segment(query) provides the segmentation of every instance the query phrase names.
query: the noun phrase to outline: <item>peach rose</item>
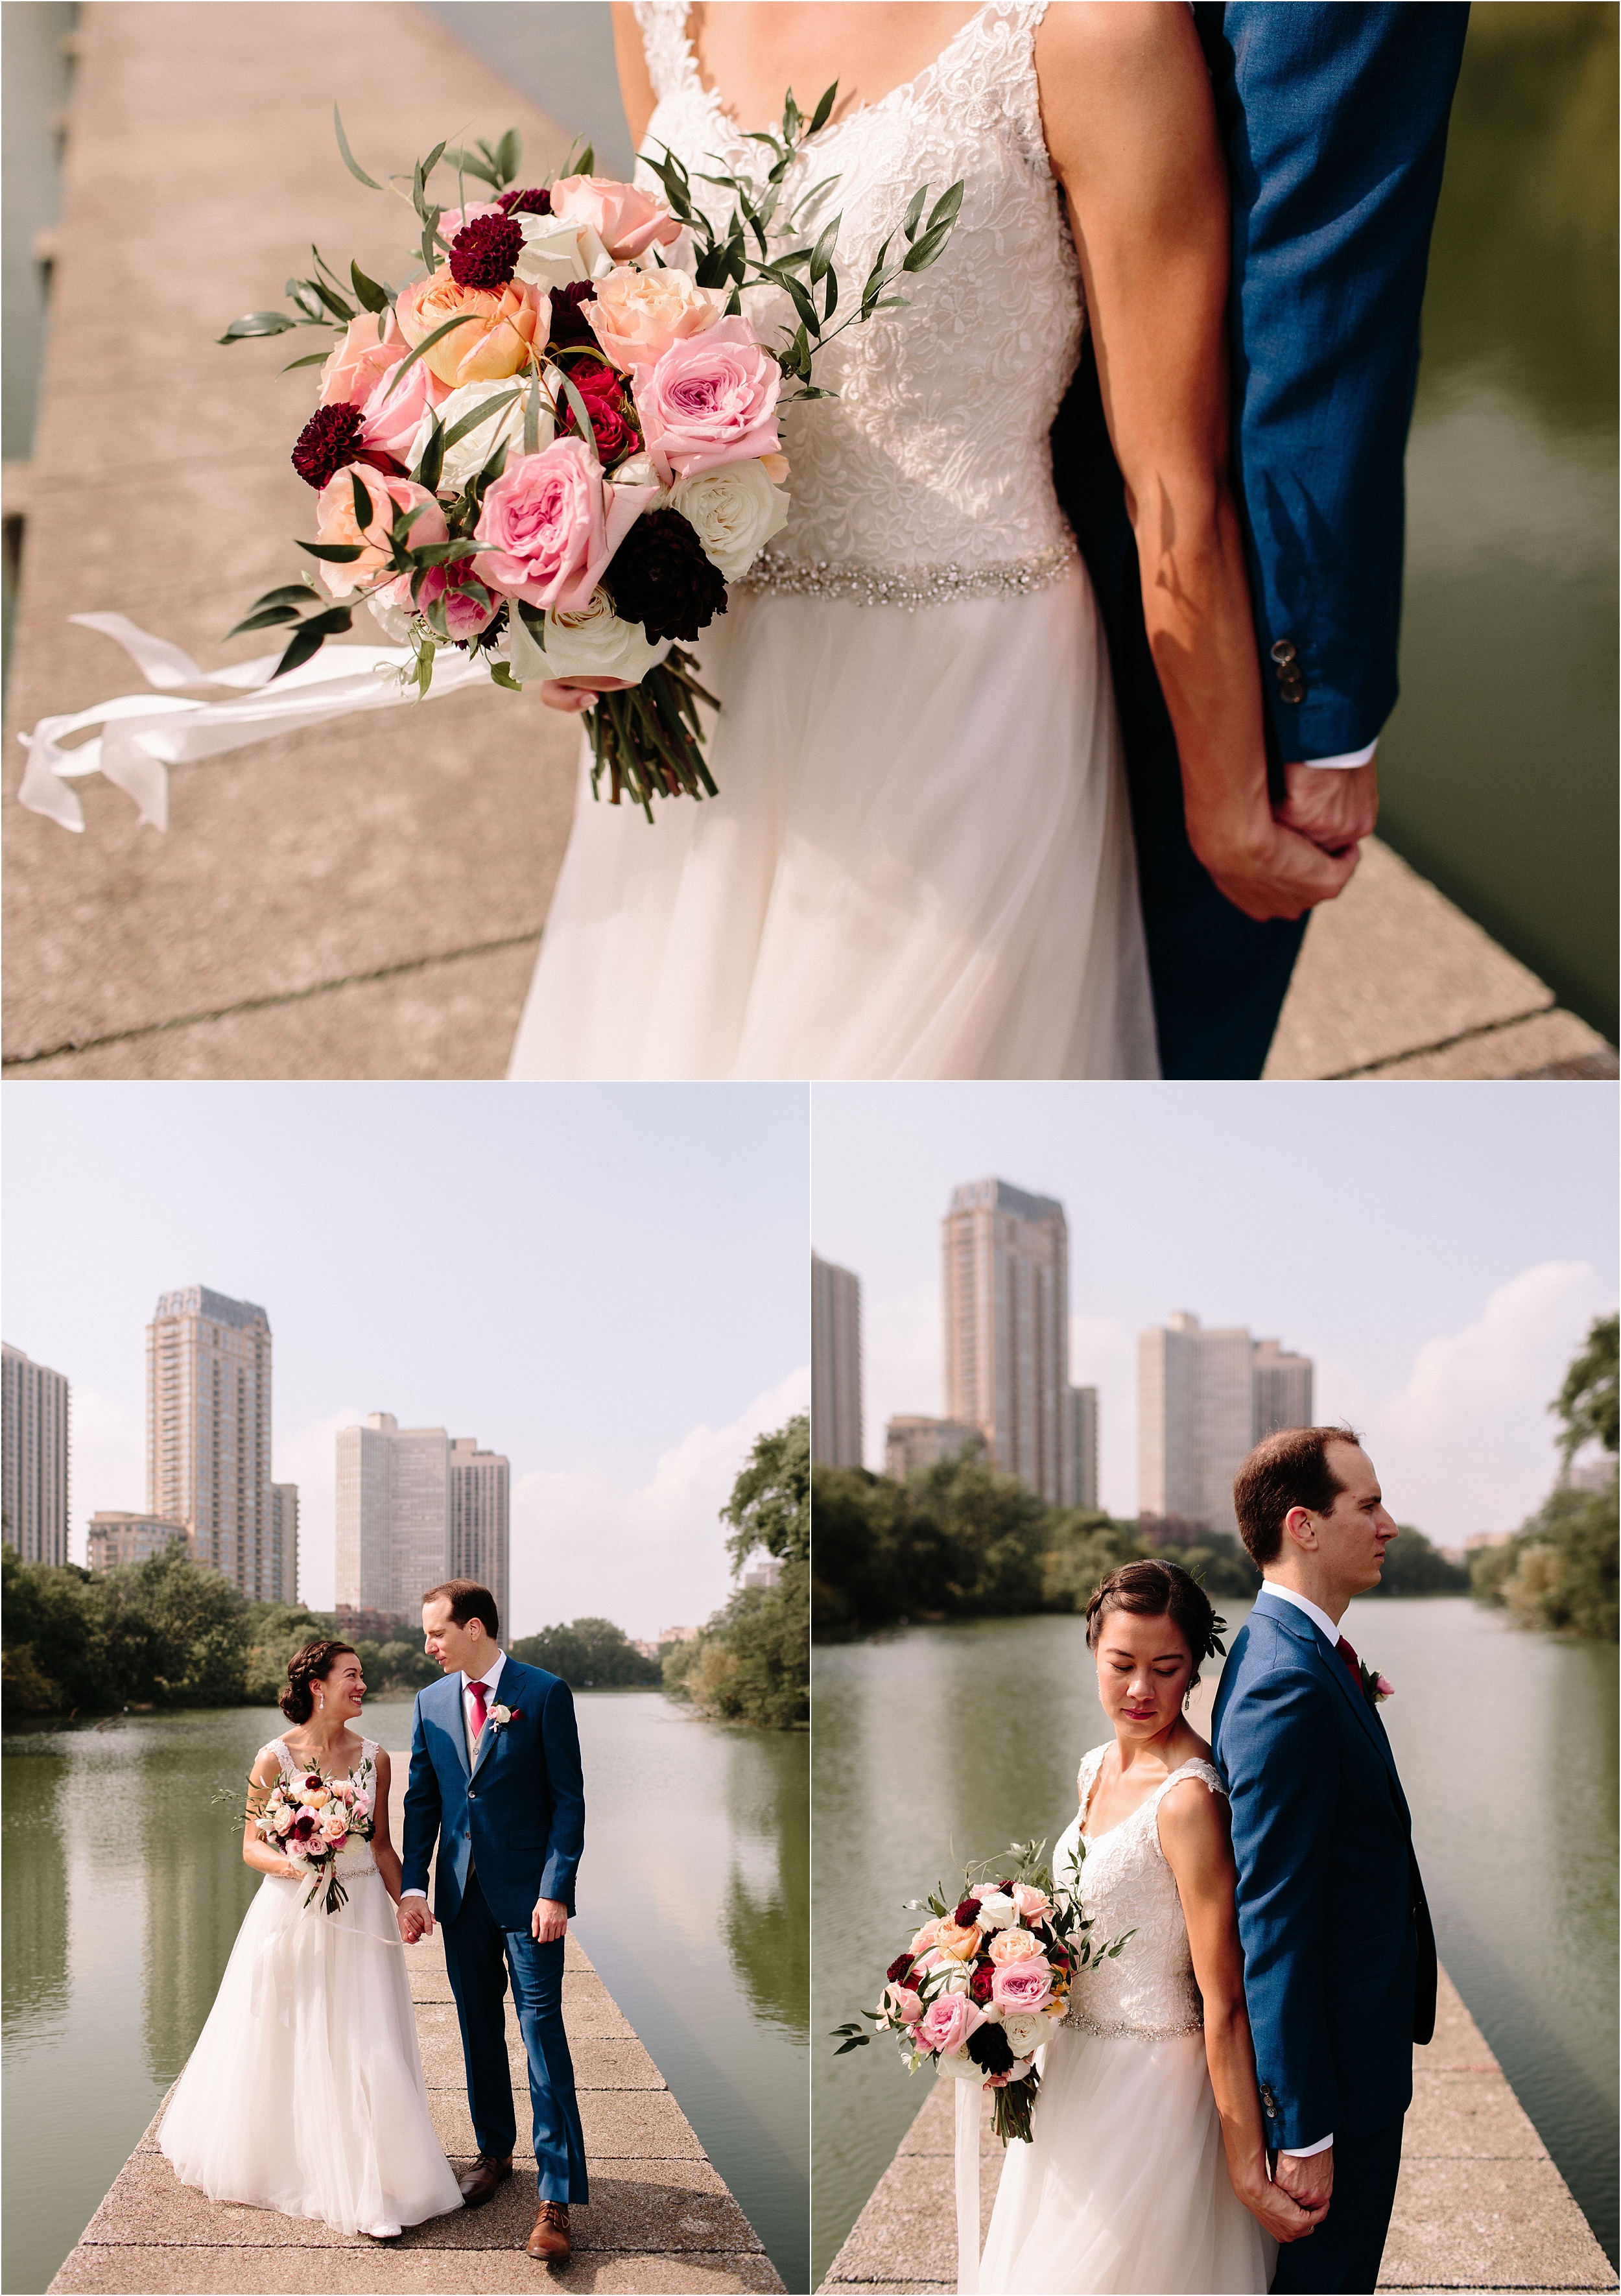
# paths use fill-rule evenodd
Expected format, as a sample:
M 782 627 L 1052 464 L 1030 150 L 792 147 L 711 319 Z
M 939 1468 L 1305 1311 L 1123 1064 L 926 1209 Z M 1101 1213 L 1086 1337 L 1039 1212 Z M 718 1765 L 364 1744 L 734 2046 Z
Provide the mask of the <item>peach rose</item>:
M 761 457 L 780 448 L 775 410 L 782 376 L 776 362 L 759 348 L 744 319 L 722 318 L 696 337 L 675 340 L 652 366 L 637 368 L 632 382 L 646 450 L 663 483 L 732 462 Z
M 1046 1919 L 1052 1912 L 1052 1904 L 1043 1892 L 1028 1884 L 1015 1884 L 1012 1895 L 1021 1920 L 1031 1925 Z
M 1008 1929 L 996 1933 L 990 1940 L 988 1950 L 992 1963 L 1001 1965 L 1022 1959 L 1044 1957 L 1044 1947 L 1030 1931 L 1021 1929 Z
M 596 283 L 595 299 L 583 305 L 583 313 L 605 356 L 625 373 L 656 363 L 675 340 L 689 339 L 708 330 L 723 317 L 727 297 L 719 291 L 700 289 L 685 273 L 668 268 L 648 271 L 623 266 Z
M 404 357 L 408 348 L 390 311 L 381 315 L 363 312 L 349 322 L 343 340 L 333 348 L 320 373 L 318 405 L 323 406 L 338 403 L 364 404 L 378 381 Z
M 478 555 L 479 579 L 536 607 L 566 612 L 585 608 L 608 563 L 636 518 L 652 499 L 651 488 L 616 487 L 606 481 L 592 448 L 576 436 L 554 443 L 539 454 L 516 458 L 485 492 L 476 537 L 495 546 Z
M 972 1924 L 961 1927 L 950 1923 L 942 1923 L 937 1941 L 939 1951 L 949 1958 L 964 1961 L 973 1958 L 979 1949 L 981 1940 L 978 1927 Z
M 348 1828 L 347 1817 L 340 1811 L 328 1816 L 322 1826 L 322 1833 L 326 1841 L 335 1844 L 343 1841 L 347 1835 Z
M 941 1925 L 940 1921 L 936 1917 L 921 1927 L 911 1940 L 910 1949 L 914 1955 L 923 1953 L 936 1944 Z
M 551 208 L 553 217 L 592 226 L 617 262 L 625 262 L 644 252 L 655 241 L 667 246 L 679 236 L 681 227 L 665 203 L 628 184 L 610 179 L 576 176 L 558 180 L 551 189 Z
M 389 533 L 399 510 L 419 512 L 409 528 L 409 539 L 416 545 L 445 541 L 448 537 L 448 526 L 434 496 L 407 479 L 389 477 L 367 466 L 350 464 L 334 474 L 317 499 L 317 539 L 323 542 L 364 545 L 360 559 L 341 563 L 322 562 L 320 576 L 332 596 L 341 598 L 367 585 L 389 559 Z M 356 519 L 352 483 L 357 477 L 371 500 L 373 514 L 363 530 Z
M 460 286 L 446 264 L 428 277 L 401 291 L 396 305 L 400 328 L 413 348 L 453 317 L 464 322 L 423 354 L 423 361 L 448 389 L 480 379 L 504 379 L 526 365 L 532 347 L 544 347 L 550 332 L 550 298 L 531 285 L 515 280 L 498 291 Z

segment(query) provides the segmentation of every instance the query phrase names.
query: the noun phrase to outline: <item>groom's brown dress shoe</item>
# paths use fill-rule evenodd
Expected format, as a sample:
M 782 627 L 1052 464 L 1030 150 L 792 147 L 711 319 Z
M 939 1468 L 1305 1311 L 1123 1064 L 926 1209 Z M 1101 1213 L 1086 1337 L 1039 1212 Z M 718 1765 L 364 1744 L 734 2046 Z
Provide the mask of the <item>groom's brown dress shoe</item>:
M 477 2157 L 471 2169 L 458 2180 L 465 2208 L 472 2209 L 481 2206 L 491 2199 L 499 2185 L 512 2175 L 512 2162 L 510 2155 L 503 2158 L 481 2152 Z
M 526 2251 L 530 2257 L 542 2261 L 562 2262 L 571 2255 L 571 2245 L 568 2205 L 548 2202 L 541 2204 Z

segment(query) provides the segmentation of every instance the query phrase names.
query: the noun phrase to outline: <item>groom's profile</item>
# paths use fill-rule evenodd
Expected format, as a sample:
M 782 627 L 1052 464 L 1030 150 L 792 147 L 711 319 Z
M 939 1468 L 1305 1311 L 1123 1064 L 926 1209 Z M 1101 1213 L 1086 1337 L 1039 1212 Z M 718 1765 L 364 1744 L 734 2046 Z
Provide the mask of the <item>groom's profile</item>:
M 1246 2001 L 1274 2180 L 1303 2204 L 1328 2206 L 1311 2238 L 1281 2251 L 1274 2292 L 1370 2292 L 1375 2289 L 1400 2166 L 1403 2118 L 1412 2097 L 1412 2047 L 1433 2035 L 1437 1979 L 1434 1939 L 1412 1848 L 1411 1816 L 1375 1701 L 1382 1682 L 1339 1631 L 1348 1603 L 1379 1585 L 1387 1546 L 1397 1534 L 1371 1463 L 1349 1428 L 1280 1430 L 1254 1448 L 1234 1480 L 1234 1506 L 1241 1535 L 1265 1583 L 1224 1669 L 1210 1732 L 1216 1764 L 1230 1797 Z
M 570 2254 L 569 2204 L 589 2200 L 584 2143 L 561 2005 L 564 1940 L 584 1841 L 585 1806 L 578 1740 L 570 1690 L 558 1677 L 513 1660 L 498 1644 L 498 1607 L 487 1588 L 459 1578 L 431 1588 L 422 1601 L 424 1646 L 445 1677 L 417 1695 L 405 1799 L 399 1931 L 409 1946 L 440 1923 L 460 2026 L 478 2157 L 459 2182 L 465 2207 L 482 2206 L 512 2174 L 517 2121 L 505 2038 L 504 2000 L 509 1980 L 528 2064 L 539 2208 L 527 2253 L 559 2262 Z M 438 1843 L 434 1911 L 427 1906 L 429 1866 Z

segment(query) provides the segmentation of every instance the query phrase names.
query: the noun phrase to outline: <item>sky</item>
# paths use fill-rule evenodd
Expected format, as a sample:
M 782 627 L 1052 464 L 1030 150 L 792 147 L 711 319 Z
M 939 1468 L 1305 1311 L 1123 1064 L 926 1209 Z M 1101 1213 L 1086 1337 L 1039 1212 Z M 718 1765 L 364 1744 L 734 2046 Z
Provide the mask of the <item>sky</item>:
M 374 1411 L 478 1439 L 512 1460 L 513 1635 L 577 1616 L 608 1615 L 636 1638 L 704 1620 L 731 1591 L 719 1510 L 756 1438 L 806 1405 L 808 1389 L 806 1094 L 801 1086 L 37 1082 L 4 1088 L 4 1337 L 72 1382 L 71 1555 L 83 1561 L 87 1519 L 98 1507 L 144 1507 L 143 1338 L 160 1292 L 197 1283 L 266 1308 L 273 1333 L 273 1473 L 300 1487 L 300 1594 L 317 1609 L 332 1603 L 335 1433 Z
M 813 1245 L 863 1279 L 866 1464 L 881 1467 L 884 1423 L 893 1413 L 944 1411 L 938 1228 L 954 1184 L 993 1176 L 1064 1201 L 1069 1231 L 1071 1380 L 1100 1390 L 1100 1502 L 1126 1517 L 1136 1513 L 1136 1334 L 1178 1309 L 1277 1339 L 1316 1362 L 1315 1416 L 1362 1429 L 1393 1513 L 1442 1544 L 1519 1525 L 1554 1480 L 1556 1422 L 1546 1408 L 1593 1316 L 1617 1306 L 1617 1095 L 1611 1084 L 1531 1083 L 817 1086 L 813 1092 Z

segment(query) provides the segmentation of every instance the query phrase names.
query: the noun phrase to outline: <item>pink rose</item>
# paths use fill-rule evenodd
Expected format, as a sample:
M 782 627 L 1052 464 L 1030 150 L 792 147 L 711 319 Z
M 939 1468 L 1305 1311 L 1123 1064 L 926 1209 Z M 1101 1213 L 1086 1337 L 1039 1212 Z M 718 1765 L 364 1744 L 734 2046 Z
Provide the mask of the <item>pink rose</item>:
M 362 312 L 349 322 L 343 341 L 334 348 L 321 372 L 318 403 L 323 406 L 337 403 L 364 404 L 381 376 L 387 374 L 405 355 L 408 347 L 400 333 L 391 310 L 382 316 Z
M 992 1962 L 999 1965 L 1007 1965 L 1019 1960 L 1044 1957 L 1044 1947 L 1029 1931 L 1022 1929 L 1008 1929 L 995 1934 L 989 1941 L 988 1950 Z
M 624 183 L 610 179 L 576 176 L 558 180 L 551 188 L 551 211 L 554 217 L 594 227 L 616 262 L 626 262 L 643 252 L 654 241 L 667 246 L 679 236 L 681 227 L 664 203 Z
M 1053 1910 L 1050 1901 L 1044 1893 L 1031 1886 L 1020 1883 L 1014 1886 L 1012 1895 L 1021 1920 L 1030 1925 L 1046 1920 Z
M 473 579 L 479 579 L 478 557 L 449 566 L 431 568 L 426 574 L 415 602 L 411 597 L 411 578 L 405 577 L 379 594 L 378 603 L 396 606 L 403 612 L 424 611 L 436 602 L 442 603 L 446 626 L 453 642 L 464 643 L 485 628 L 499 609 L 499 597 L 482 602 L 462 586 L 471 570 Z M 364 1802 L 356 1807 L 356 1816 L 366 1815 Z
M 915 2025 L 921 2021 L 924 2013 L 921 1996 L 914 1990 L 902 1987 L 888 1987 L 887 1990 L 887 1999 L 894 2013 L 905 2024 Z
M 615 487 L 606 481 L 592 448 L 577 437 L 557 441 L 538 455 L 518 457 L 486 491 L 476 537 L 496 546 L 479 555 L 479 578 L 538 608 L 570 612 L 585 608 L 613 554 L 654 494 L 651 488 Z
M 326 1841 L 335 1844 L 342 1842 L 347 1836 L 348 1827 L 347 1816 L 340 1813 L 328 1816 L 322 1826 L 322 1833 Z
M 409 466 L 414 438 L 425 413 L 442 403 L 449 395 L 448 390 L 423 359 L 418 359 L 389 395 L 392 370 L 381 377 L 364 402 L 362 411 L 361 439 L 364 445 L 391 456 L 395 462 Z
M 1044 1958 L 1034 1959 L 1028 1957 L 1001 1964 L 994 1976 L 992 1994 L 996 2005 L 1006 2010 L 1033 2012 L 1043 2009 L 1052 1997 L 1053 1971 Z
M 418 510 L 408 531 L 408 540 L 416 546 L 447 540 L 449 529 L 435 497 L 421 486 L 405 478 L 389 477 L 367 466 L 351 464 L 338 472 L 321 492 L 317 506 L 317 539 L 323 542 L 364 545 L 360 559 L 341 563 L 322 562 L 321 577 L 332 595 L 341 598 L 368 585 L 378 570 L 389 563 L 389 532 L 399 510 Z M 370 500 L 373 514 L 363 529 L 356 520 L 351 477 L 358 477 Z
M 735 317 L 720 321 L 699 335 L 674 342 L 652 367 L 637 371 L 633 386 L 647 451 L 664 484 L 675 474 L 684 478 L 733 461 L 753 459 L 778 450 L 780 445 L 775 412 L 782 377 L 776 363 L 757 343 L 746 321 Z
M 981 2013 L 963 1993 L 941 1997 L 930 2004 L 914 2030 L 920 2044 L 932 2054 L 950 2053 L 961 2047 L 985 2020 Z

